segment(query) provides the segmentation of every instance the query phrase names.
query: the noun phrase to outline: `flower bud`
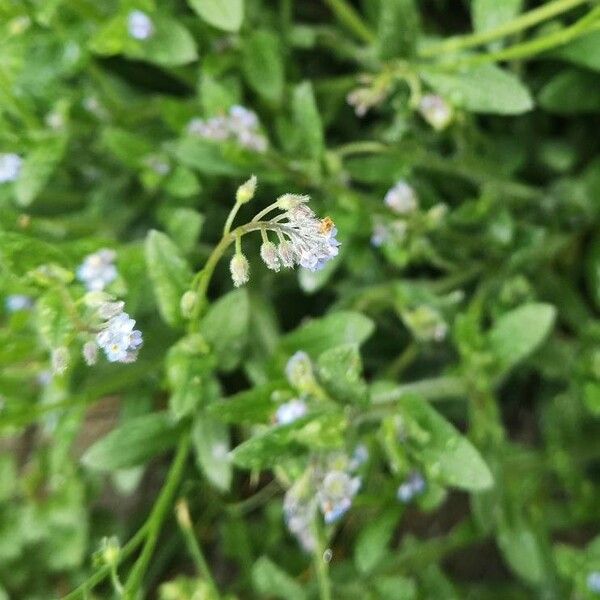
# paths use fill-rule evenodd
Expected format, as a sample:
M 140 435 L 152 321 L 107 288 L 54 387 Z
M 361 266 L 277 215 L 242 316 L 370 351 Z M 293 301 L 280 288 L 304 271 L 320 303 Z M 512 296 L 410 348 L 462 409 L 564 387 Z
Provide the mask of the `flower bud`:
M 285 373 L 288 380 L 291 385 L 300 391 L 311 391 L 314 387 L 316 383 L 310 358 L 306 352 L 298 351 L 288 361 L 285 368 Z
M 82 352 L 85 361 L 88 366 L 92 366 L 96 364 L 98 352 L 98 348 L 97 344 L 93 341 L 89 341 L 84 344 Z
M 239 204 L 243 204 L 249 202 L 254 196 L 256 189 L 257 183 L 257 179 L 255 175 L 252 175 L 247 181 L 238 187 L 236 194 L 236 202 Z
M 279 209 L 286 211 L 291 210 L 297 207 L 302 204 L 309 202 L 310 197 L 306 195 L 302 195 L 287 193 L 280 196 L 277 200 L 277 205 Z
M 51 356 L 51 360 L 52 370 L 53 374 L 58 375 L 62 375 L 67 369 L 69 362 L 69 355 L 68 348 L 62 346 L 53 350 Z
M 284 267 L 289 268 L 293 267 L 295 263 L 295 252 L 292 243 L 286 240 L 279 243 L 278 252 L 281 263 Z
M 233 283 L 235 287 L 239 287 L 247 283 L 249 279 L 249 264 L 247 258 L 242 253 L 236 253 L 231 260 L 230 265 L 230 271 Z
M 180 307 L 181 313 L 185 319 L 189 319 L 193 314 L 196 308 L 198 300 L 198 294 L 193 291 L 189 290 L 182 295 L 180 302 Z
M 266 241 L 261 245 L 260 252 L 261 258 L 268 268 L 277 272 L 280 270 L 280 261 L 277 248 L 274 243 L 270 241 Z
M 387 192 L 384 199 L 384 203 L 395 213 L 404 215 L 414 212 L 418 207 L 418 199 L 413 187 L 403 180 L 400 180 Z
M 427 94 L 422 97 L 419 103 L 418 110 L 427 123 L 429 123 L 436 131 L 440 131 L 446 128 L 452 120 L 453 116 L 453 111 L 451 106 L 440 96 L 433 94 Z

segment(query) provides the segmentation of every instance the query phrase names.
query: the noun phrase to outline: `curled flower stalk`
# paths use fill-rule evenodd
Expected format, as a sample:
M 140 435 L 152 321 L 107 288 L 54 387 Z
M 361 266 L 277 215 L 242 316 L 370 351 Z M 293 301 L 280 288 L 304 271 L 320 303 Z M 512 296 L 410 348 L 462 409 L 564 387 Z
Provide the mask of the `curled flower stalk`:
M 229 266 L 234 286 L 239 287 L 248 282 L 250 275 L 249 264 L 242 250 L 242 240 L 245 235 L 254 232 L 260 232 L 262 240 L 260 255 L 267 268 L 277 272 L 282 268 L 292 268 L 297 265 L 312 271 L 322 270 L 326 263 L 338 254 L 340 243 L 337 239 L 337 230 L 332 219 L 328 217 L 322 219 L 316 216 L 308 204 L 310 198 L 304 195 L 284 194 L 271 204 L 257 213 L 249 223 L 232 228 L 236 216 L 242 204 L 249 202 L 253 198 L 256 188 L 256 179 L 253 175 L 249 180 L 240 186 L 236 195 L 236 201 L 226 220 L 223 236 L 209 257 L 204 267 L 196 276 L 191 287 L 197 295 L 198 301 L 191 316 L 192 319 L 199 317 L 204 307 L 209 283 L 216 266 L 231 244 L 235 243 L 235 252 Z M 274 234 L 277 239 L 277 243 L 267 237 L 269 233 Z M 276 212 L 276 216 L 268 218 L 269 215 Z

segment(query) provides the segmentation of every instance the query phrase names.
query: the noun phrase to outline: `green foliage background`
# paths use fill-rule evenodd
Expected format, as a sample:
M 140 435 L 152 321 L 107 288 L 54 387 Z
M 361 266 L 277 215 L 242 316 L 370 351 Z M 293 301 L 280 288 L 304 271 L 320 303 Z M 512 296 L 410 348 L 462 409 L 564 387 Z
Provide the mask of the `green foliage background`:
M 600 119 L 600 6 L 585 0 L 356 0 L 0 0 L 0 153 L 16 153 L 24 159 L 17 180 L 0 184 L 0 296 L 25 294 L 34 300 L 33 308 L 0 314 L 0 598 L 307 599 L 594 598 L 590 575 L 599 571 L 600 295 Z M 255 173 L 259 180 L 256 196 L 239 211 L 242 224 L 282 193 L 311 194 L 313 210 L 336 221 L 341 254 L 321 271 L 268 271 L 260 261 L 258 235 L 243 240 L 252 275 L 247 287 L 233 292 L 226 259 L 216 266 L 205 303 L 183 313 L 180 302 L 219 241 L 238 186 Z M 361 468 L 362 486 L 349 512 L 334 526 L 319 525 L 319 545 L 311 557 L 286 530 L 282 514 L 282 494 L 317 457 L 342 450 L 350 454 L 358 443 L 367 446 L 370 458 Z M 85 365 L 81 353 L 84 288 L 74 274 L 86 255 L 105 247 L 116 250 L 119 277 L 110 287 L 142 329 L 145 342 L 136 363 Z M 218 143 L 188 133 L 189 120 L 223 115 L 236 103 L 256 111 L 270 146 L 265 153 L 250 152 L 230 140 Z M 276 405 L 300 393 L 284 376 L 286 361 L 298 350 L 309 354 L 315 374 L 307 415 L 289 425 L 273 424 Z M 406 231 L 375 247 L 371 242 L 374 226 L 394 227 L 399 218 L 382 202 L 388 188 L 406 179 L 419 197 L 419 208 L 404 219 Z M 435 130 L 419 112 L 419 101 L 425 93 L 439 94 L 453 111 L 451 123 Z M 395 490 L 415 470 L 425 477 L 427 490 L 408 505 L 398 501 Z M 149 40 L 133 40 L 126 27 L 131 10 L 145 11 L 155 26 Z M 67 371 L 48 377 L 53 350 L 66 347 L 70 353 Z M 359 117 L 346 100 L 354 92 L 367 113 Z

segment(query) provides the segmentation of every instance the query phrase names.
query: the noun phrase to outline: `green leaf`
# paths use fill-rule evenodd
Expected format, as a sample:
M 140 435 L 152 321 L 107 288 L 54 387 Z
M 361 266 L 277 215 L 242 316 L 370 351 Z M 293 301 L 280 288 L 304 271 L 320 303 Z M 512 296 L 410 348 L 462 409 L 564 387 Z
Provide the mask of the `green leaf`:
M 89 468 L 100 471 L 109 471 L 136 466 L 144 463 L 154 456 L 167 450 L 175 445 L 180 433 L 174 421 L 166 411 L 134 418 L 127 421 L 96 442 L 86 451 L 81 460 Z
M 55 245 L 39 240 L 35 238 L 17 233 L 0 231 L 0 273 L 5 276 L 21 277 L 30 271 L 42 265 L 54 263 L 63 266 L 69 266 L 68 259 L 62 251 Z
M 182 321 L 180 309 L 180 301 L 183 294 L 189 287 L 192 277 L 191 269 L 178 248 L 167 235 L 152 229 L 147 236 L 145 244 L 145 254 L 148 273 L 153 284 L 154 292 L 157 301 L 160 314 L 165 322 L 174 327 L 180 325 Z
M 563 114 L 594 113 L 600 111 L 600 75 L 595 73 L 573 70 L 563 70 L 555 76 L 543 87 L 538 96 L 539 104 L 545 109 L 552 113 Z
M 586 35 L 579 37 L 554 51 L 551 56 L 560 58 L 567 61 L 590 69 L 596 71 L 600 71 L 600 31 L 594 31 Z
M 540 584 L 544 578 L 545 573 L 544 564 L 544 557 L 536 536 L 534 532 L 524 526 L 513 528 L 506 526 L 501 526 L 498 533 L 497 538 L 498 545 L 505 559 L 512 570 L 525 580 L 533 584 Z
M 346 344 L 326 351 L 319 356 L 317 363 L 319 380 L 332 397 L 343 402 L 364 402 L 367 397 L 367 387 L 362 377 L 362 362 L 357 344 Z
M 375 520 L 367 524 L 358 535 L 354 551 L 354 561 L 358 570 L 362 573 L 368 573 L 374 569 L 381 561 L 385 555 L 388 549 L 387 547 L 394 533 L 395 528 L 401 515 L 401 511 L 395 508 L 386 512 Z
M 178 419 L 194 413 L 200 404 L 206 404 L 209 399 L 219 395 L 215 391 L 215 382 L 212 376 L 215 367 L 214 357 L 207 355 L 206 342 L 198 335 L 184 338 L 169 350 L 165 363 L 167 379 L 171 393 L 169 400 L 169 408 L 174 417 Z
M 284 336 L 280 343 L 280 350 L 288 356 L 299 350 L 303 350 L 315 359 L 328 349 L 346 344 L 353 344 L 360 345 L 371 335 L 375 327 L 371 320 L 359 313 L 353 312 L 340 311 L 311 321 Z
M 406 577 L 397 576 L 381 576 L 374 580 L 374 586 L 378 593 L 377 600 L 415 600 L 417 597 L 417 587 L 414 581 Z M 446 600 L 451 600 L 450 596 L 443 596 L 436 594 L 424 597 L 433 598 L 443 598 Z
M 381 0 L 378 24 L 377 39 L 378 52 L 381 59 L 386 60 L 397 57 L 406 57 L 413 54 L 417 38 L 420 31 L 420 21 L 418 8 L 416 0 Z
M 187 254 L 191 253 L 197 243 L 204 221 L 204 216 L 196 211 L 190 208 L 181 207 L 170 210 L 165 214 L 164 222 L 168 233 L 183 253 Z
M 247 82 L 256 92 L 267 100 L 275 104 L 279 104 L 283 93 L 284 83 L 284 70 L 280 45 L 278 37 L 270 31 L 264 30 L 258 30 L 252 32 L 244 43 L 242 50 L 242 69 Z
M 473 0 L 471 9 L 473 24 L 475 31 L 479 32 L 493 29 L 511 20 L 519 14 L 522 10 L 523 0 L 503 0 L 499 2 L 498 0 Z
M 414 451 L 432 475 L 438 476 L 447 485 L 471 491 L 477 491 L 489 488 L 493 485 L 492 473 L 476 448 L 448 421 L 420 396 L 403 396 L 398 405 L 400 414 L 406 419 L 409 436 L 411 431 L 419 431 L 419 441 L 415 443 Z
M 239 30 L 243 21 L 244 11 L 244 0 L 188 0 L 189 4 L 204 21 L 215 27 L 226 31 L 235 32 Z
M 321 158 L 324 150 L 324 136 L 323 127 L 315 99 L 312 85 L 308 80 L 295 86 L 292 97 L 292 107 L 293 117 L 296 128 L 298 150 L 302 155 L 317 159 Z
M 585 272 L 587 288 L 595 306 L 600 311 L 600 235 L 596 234 L 587 253 L 585 263 Z
M 21 206 L 29 206 L 44 188 L 65 154 L 67 138 L 63 136 L 51 138 L 38 142 L 33 150 L 27 154 L 15 185 L 15 190 L 17 201 Z
M 241 289 L 228 293 L 212 305 L 201 322 L 199 330 L 208 344 L 217 361 L 218 368 L 223 371 L 229 371 L 235 368 L 240 362 L 247 342 L 249 323 L 249 302 L 247 292 Z
M 533 108 L 533 102 L 528 90 L 515 75 L 494 65 L 485 65 L 458 72 L 452 73 L 430 70 L 423 70 L 421 74 L 426 83 L 453 104 L 475 113 L 516 114 L 527 112 Z
M 505 314 L 495 323 L 488 335 L 490 346 L 501 371 L 505 371 L 511 368 L 529 356 L 541 345 L 552 329 L 556 315 L 556 309 L 549 304 L 534 303 L 524 305 Z
M 73 329 L 73 325 L 65 307 L 65 301 L 62 295 L 56 290 L 50 290 L 38 299 L 35 306 L 36 318 L 38 330 L 45 344 L 48 348 L 53 349 L 65 345 L 69 336 Z
M 210 404 L 206 409 L 209 414 L 222 421 L 230 423 L 242 423 L 251 424 L 268 422 L 275 412 L 278 405 L 276 401 L 279 396 L 282 401 L 291 398 L 292 394 L 286 380 L 276 380 L 250 389 L 231 396 L 220 401 Z
M 221 491 L 228 491 L 231 485 L 232 475 L 232 465 L 229 457 L 230 441 L 228 428 L 224 423 L 206 414 L 200 414 L 195 420 L 192 435 L 192 440 L 198 466 L 212 484 Z
M 173 146 L 173 150 L 176 157 L 180 162 L 188 167 L 195 169 L 206 175 L 214 175 L 243 176 L 248 174 L 242 166 L 232 163 L 225 155 L 222 145 L 209 141 L 190 136 L 186 136 L 181 139 Z
M 261 556 L 254 564 L 252 568 L 252 581 L 256 592 L 262 597 L 280 598 L 282 600 L 306 600 L 307 594 L 303 586 L 273 562 L 267 556 Z
M 124 164 L 132 168 L 137 168 L 143 159 L 149 155 L 153 150 L 153 146 L 151 142 L 140 136 L 123 129 L 115 127 L 108 127 L 103 131 L 101 140 L 104 145 Z

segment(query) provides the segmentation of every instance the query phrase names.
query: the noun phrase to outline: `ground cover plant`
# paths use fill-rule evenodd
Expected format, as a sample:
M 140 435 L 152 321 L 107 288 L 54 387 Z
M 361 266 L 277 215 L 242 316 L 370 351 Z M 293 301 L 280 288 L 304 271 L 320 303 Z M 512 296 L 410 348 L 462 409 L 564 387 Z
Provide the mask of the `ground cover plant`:
M 0 599 L 156 598 L 160 600 L 309 599 L 586 599 L 600 596 L 600 319 L 600 119 L 600 5 L 592 0 L 106 0 L 0 0 Z

